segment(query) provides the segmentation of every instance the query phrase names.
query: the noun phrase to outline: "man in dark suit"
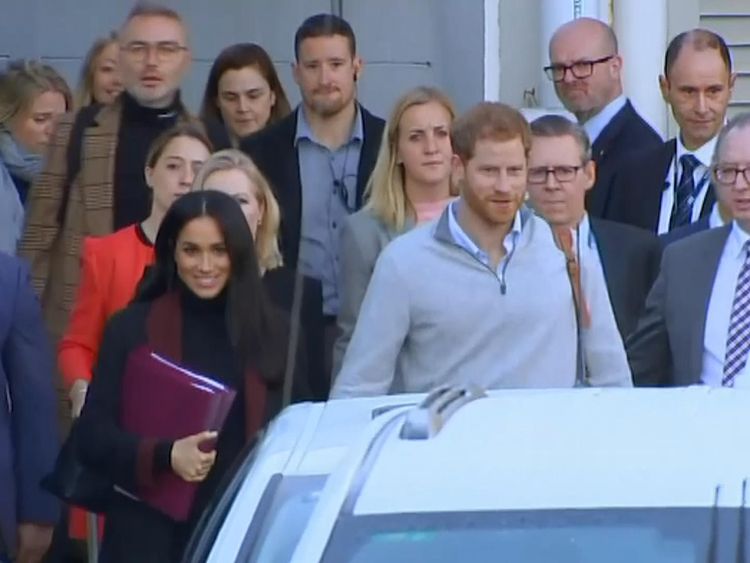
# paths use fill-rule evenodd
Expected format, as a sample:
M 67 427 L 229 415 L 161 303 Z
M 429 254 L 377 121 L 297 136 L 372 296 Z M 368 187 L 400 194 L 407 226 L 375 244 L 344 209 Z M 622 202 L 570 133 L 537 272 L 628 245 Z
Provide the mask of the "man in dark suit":
M 320 280 L 322 288 L 322 306 L 326 327 L 325 364 L 327 373 L 331 372 L 331 353 L 336 334 L 335 322 L 339 307 L 339 232 L 346 217 L 362 206 L 365 186 L 375 163 L 385 123 L 368 112 L 356 99 L 356 83 L 362 71 L 362 61 L 356 53 L 356 42 L 352 27 L 344 20 L 332 14 L 319 14 L 306 19 L 296 32 L 294 76 L 302 95 L 302 103 L 289 117 L 242 142 L 241 149 L 248 153 L 273 186 L 282 209 L 281 248 L 286 264 L 308 277 Z
M 627 341 L 627 350 L 635 383 L 639 385 L 687 385 L 701 383 L 714 386 L 750 386 L 750 370 L 746 360 L 750 344 L 750 323 L 745 322 L 750 312 L 750 182 L 750 113 L 744 113 L 731 120 L 718 137 L 712 169 L 715 188 L 731 210 L 734 220 L 730 225 L 703 231 L 669 245 L 664 252 L 660 273 L 647 299 L 645 312 L 636 330 Z
M 640 116 L 623 93 L 621 73 L 623 61 L 618 52 L 617 39 L 612 29 L 601 21 L 589 18 L 579 18 L 563 25 L 552 36 L 549 46 L 550 65 L 545 68 L 546 75 L 554 82 L 556 93 L 566 109 L 573 113 L 586 131 L 592 144 L 592 153 L 597 172 L 595 186 L 586 194 L 586 207 L 589 214 L 595 217 L 602 217 L 609 197 L 612 175 L 625 154 L 640 147 L 657 147 L 663 140 Z
M 605 209 L 605 217 L 637 226 L 662 234 L 693 222 L 710 214 L 715 198 L 709 167 L 719 131 L 724 123 L 735 80 L 728 48 L 721 36 L 707 30 L 695 29 L 678 35 L 670 43 L 665 54 L 664 75 L 659 78 L 663 97 L 670 106 L 680 130 L 678 136 L 657 147 L 632 153 L 615 172 L 610 198 Z
M 40 489 L 40 479 L 52 470 L 59 445 L 59 441 L 53 380 L 54 362 L 51 347 L 42 318 L 39 303 L 32 289 L 27 269 L 19 260 L 0 252 L 0 562 L 15 555 L 17 562 L 35 563 L 41 560 L 50 545 L 53 527 L 59 517 L 59 506 L 56 498 Z
M 604 276 L 616 322 L 623 340 L 632 332 L 642 311 L 646 296 L 657 276 L 661 250 L 656 237 L 647 231 L 587 216 L 584 206 L 584 195 L 594 184 L 596 173 L 588 138 L 583 128 L 561 116 L 547 114 L 531 123 L 532 145 L 529 157 L 528 192 L 532 206 L 554 227 L 569 227 L 576 232 L 576 252 L 581 263 L 588 260 L 598 263 Z

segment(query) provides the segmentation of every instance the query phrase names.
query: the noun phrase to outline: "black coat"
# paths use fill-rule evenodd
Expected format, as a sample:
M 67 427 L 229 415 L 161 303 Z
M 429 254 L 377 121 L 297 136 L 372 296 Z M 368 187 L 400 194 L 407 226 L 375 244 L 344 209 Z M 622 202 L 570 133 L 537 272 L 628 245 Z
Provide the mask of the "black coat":
M 658 228 L 662 194 L 668 181 L 667 176 L 676 152 L 676 140 L 672 139 L 657 147 L 639 151 L 628 156 L 618 169 L 613 180 L 610 196 L 605 210 L 604 217 L 611 220 L 628 224 L 656 233 Z M 710 184 L 699 216 L 703 217 L 708 216 L 715 201 L 714 187 Z
M 591 229 L 595 238 L 616 322 L 624 341 L 636 327 L 639 318 L 642 313 L 646 298 L 658 274 L 661 257 L 661 248 L 656 235 L 641 229 L 591 217 Z
M 652 147 L 656 147 L 662 144 L 661 138 L 635 110 L 628 100 L 623 107 L 612 119 L 602 131 L 592 146 L 592 156 L 597 168 L 596 182 L 593 188 L 588 191 L 586 198 L 586 206 L 590 216 L 607 218 L 605 211 L 610 194 L 614 174 L 626 156 L 630 153 L 637 150 Z

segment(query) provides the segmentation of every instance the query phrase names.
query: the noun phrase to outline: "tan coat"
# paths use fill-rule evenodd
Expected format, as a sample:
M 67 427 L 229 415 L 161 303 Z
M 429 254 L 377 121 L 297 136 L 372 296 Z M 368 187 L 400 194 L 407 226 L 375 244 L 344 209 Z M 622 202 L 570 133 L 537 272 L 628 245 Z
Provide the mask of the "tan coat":
M 60 120 L 48 151 L 45 169 L 32 186 L 27 201 L 26 224 L 17 254 L 29 261 L 34 288 L 40 297 L 46 324 L 55 347 L 65 331 L 77 292 L 81 270 L 82 240 L 88 236 L 99 236 L 112 234 L 113 226 L 115 156 L 122 111 L 121 104 L 102 107 L 95 117 L 92 124 L 84 130 L 81 148 L 81 167 L 71 186 L 63 227 L 59 225 L 58 218 L 67 172 L 67 152 L 75 117 L 73 113 L 64 115 Z M 60 384 L 61 400 L 67 403 L 67 393 Z

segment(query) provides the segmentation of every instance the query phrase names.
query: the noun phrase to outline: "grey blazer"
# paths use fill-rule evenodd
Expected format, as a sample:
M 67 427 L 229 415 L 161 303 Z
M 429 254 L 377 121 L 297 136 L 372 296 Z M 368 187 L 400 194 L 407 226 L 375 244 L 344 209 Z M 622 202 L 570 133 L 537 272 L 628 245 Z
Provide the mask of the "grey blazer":
M 626 348 L 635 385 L 655 385 L 680 386 L 700 383 L 703 360 L 705 326 L 708 307 L 719 262 L 732 224 L 726 226 L 701 232 L 675 242 L 666 248 L 663 255 L 660 272 L 647 298 L 645 310 L 634 333 L 627 339 Z
M 415 226 L 413 220 L 407 220 L 404 230 L 400 232 L 390 229 L 368 209 L 364 208 L 348 217 L 340 231 L 340 307 L 337 322 L 339 334 L 333 349 L 333 381 L 340 370 L 347 347 L 352 336 L 363 300 L 378 257 L 390 241 Z

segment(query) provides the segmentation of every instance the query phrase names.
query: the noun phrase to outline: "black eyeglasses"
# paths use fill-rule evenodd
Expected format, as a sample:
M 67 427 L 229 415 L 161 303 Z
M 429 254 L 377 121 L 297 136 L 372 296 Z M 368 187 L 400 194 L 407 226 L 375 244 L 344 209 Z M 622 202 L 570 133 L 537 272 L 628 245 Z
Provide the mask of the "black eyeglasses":
M 745 181 L 750 185 L 750 167 L 741 168 L 725 165 L 718 165 L 713 168 L 715 177 L 718 182 L 722 184 L 729 185 L 735 184 L 737 179 L 740 175 L 744 176 Z
M 544 67 L 544 71 L 549 80 L 556 82 L 560 82 L 564 80 L 567 71 L 570 70 L 574 78 L 581 79 L 590 77 L 593 73 L 594 65 L 606 62 L 614 58 L 617 55 L 610 55 L 594 60 L 583 60 L 574 62 L 570 65 L 554 64 Z
M 561 183 L 571 182 L 575 177 L 578 171 L 583 167 L 582 165 L 574 166 L 560 165 L 562 166 L 548 167 L 537 167 L 529 168 L 527 178 L 528 184 L 545 184 L 549 174 L 552 174 L 557 181 Z

